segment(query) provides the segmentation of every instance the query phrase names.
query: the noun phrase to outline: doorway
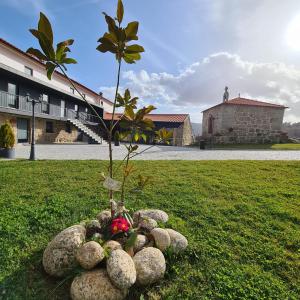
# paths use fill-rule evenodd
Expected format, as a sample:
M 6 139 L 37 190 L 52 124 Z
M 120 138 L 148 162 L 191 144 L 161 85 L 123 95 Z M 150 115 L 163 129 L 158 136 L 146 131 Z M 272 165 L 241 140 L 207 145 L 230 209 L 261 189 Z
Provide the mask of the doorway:
M 28 119 L 22 118 L 17 118 L 17 139 L 18 143 L 21 143 L 28 142 Z

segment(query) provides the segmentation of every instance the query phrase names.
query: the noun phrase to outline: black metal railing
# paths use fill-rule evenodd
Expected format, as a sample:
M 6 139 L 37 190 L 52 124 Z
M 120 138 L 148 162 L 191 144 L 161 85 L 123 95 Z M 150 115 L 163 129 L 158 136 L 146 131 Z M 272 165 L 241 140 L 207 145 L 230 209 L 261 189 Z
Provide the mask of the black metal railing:
M 36 103 L 35 110 L 36 114 L 40 114 L 47 115 L 54 117 L 66 118 L 73 119 L 77 119 L 84 123 L 99 123 L 99 120 L 97 116 L 89 114 L 85 112 L 79 112 L 72 109 L 62 108 L 59 106 L 47 103 L 42 101 L 41 103 Z M 11 94 L 7 92 L 0 91 L 0 107 L 8 108 L 30 113 L 32 112 L 32 105 L 27 101 L 27 97 L 25 96 Z
M 65 116 L 69 119 L 78 119 L 80 122 L 85 123 L 99 123 L 99 119 L 97 116 L 89 114 L 85 112 L 81 112 L 70 109 L 65 109 Z

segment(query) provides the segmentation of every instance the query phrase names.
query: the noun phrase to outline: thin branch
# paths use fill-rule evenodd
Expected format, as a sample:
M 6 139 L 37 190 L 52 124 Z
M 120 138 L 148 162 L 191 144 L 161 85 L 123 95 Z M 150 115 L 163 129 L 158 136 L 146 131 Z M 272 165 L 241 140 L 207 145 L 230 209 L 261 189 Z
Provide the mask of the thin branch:
M 154 147 L 158 145 L 152 145 L 148 147 L 141 151 L 134 154 L 130 157 L 130 159 L 145 152 Z

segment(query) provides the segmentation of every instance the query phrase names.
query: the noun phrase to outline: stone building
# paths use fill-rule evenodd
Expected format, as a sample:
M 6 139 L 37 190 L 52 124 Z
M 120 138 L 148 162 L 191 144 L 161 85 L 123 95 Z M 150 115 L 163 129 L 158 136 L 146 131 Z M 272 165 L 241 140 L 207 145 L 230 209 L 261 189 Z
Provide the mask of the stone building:
M 173 131 L 172 145 L 177 146 L 184 146 L 191 145 L 194 141 L 194 137 L 191 123 L 189 114 L 150 114 L 146 116 L 146 117 L 152 120 L 155 126 L 155 130 L 158 130 L 162 128 L 165 128 Z M 108 121 L 111 120 L 112 115 L 109 113 L 104 113 L 104 120 Z M 115 120 L 119 119 L 121 115 L 117 113 L 115 116 Z M 147 142 L 151 143 L 151 139 Z M 120 128 L 117 129 L 120 130 Z
M 282 125 L 285 107 L 285 106 L 274 104 L 239 97 L 231 100 L 223 99 L 223 103 L 218 104 L 203 111 L 202 132 L 203 138 L 209 142 L 217 144 L 244 143 L 277 143 L 282 141 L 288 137 L 282 132 Z

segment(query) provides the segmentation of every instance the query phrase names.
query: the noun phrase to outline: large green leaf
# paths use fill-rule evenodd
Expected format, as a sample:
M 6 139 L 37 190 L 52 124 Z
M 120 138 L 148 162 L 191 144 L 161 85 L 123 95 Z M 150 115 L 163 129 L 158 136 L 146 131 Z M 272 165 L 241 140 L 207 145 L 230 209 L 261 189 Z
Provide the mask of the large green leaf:
M 46 61 L 48 60 L 46 56 L 39 50 L 31 47 L 32 48 L 30 48 L 25 52 L 34 56 L 40 60 Z
M 77 64 L 77 61 L 75 59 L 71 58 L 65 58 L 62 62 L 62 63 L 67 64 Z
M 53 60 L 55 59 L 55 55 L 53 47 L 49 40 L 46 37 L 44 33 L 34 29 L 30 29 L 29 31 L 38 39 L 40 46 L 48 60 Z
M 123 5 L 122 0 L 118 0 L 117 13 L 117 18 L 119 23 L 121 23 L 123 19 L 124 12 L 124 8 Z
M 109 16 L 105 14 L 105 19 L 107 23 L 109 32 L 117 41 L 118 39 L 118 31 L 117 33 L 118 27 L 116 25 L 115 20 Z
M 145 51 L 143 47 L 139 45 L 135 44 L 133 45 L 127 46 L 125 50 L 125 53 L 132 54 L 136 53 L 143 52 Z
M 49 41 L 52 46 L 53 43 L 53 33 L 51 25 L 47 17 L 41 12 L 40 13 L 40 17 L 38 25 L 38 31 L 42 32 Z
M 109 45 L 111 44 L 100 44 L 96 49 L 101 52 L 104 53 L 109 51 L 110 52 L 115 54 L 116 52 L 117 54 L 117 48 L 114 46 Z
M 51 80 L 53 73 L 56 67 L 53 63 L 49 62 L 46 63 L 47 76 L 49 80 Z
M 117 38 L 116 40 L 115 36 L 110 33 L 107 33 L 107 32 L 103 35 L 104 36 L 100 38 L 99 37 L 98 42 L 100 42 L 102 38 L 104 38 L 108 40 L 112 43 L 115 44 L 117 43 Z
M 138 40 L 137 34 L 139 25 L 139 22 L 135 21 L 134 22 L 130 22 L 125 29 L 126 39 L 126 41 L 137 40 Z

